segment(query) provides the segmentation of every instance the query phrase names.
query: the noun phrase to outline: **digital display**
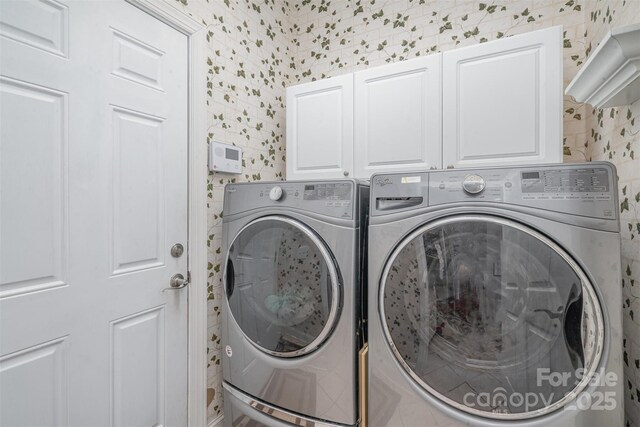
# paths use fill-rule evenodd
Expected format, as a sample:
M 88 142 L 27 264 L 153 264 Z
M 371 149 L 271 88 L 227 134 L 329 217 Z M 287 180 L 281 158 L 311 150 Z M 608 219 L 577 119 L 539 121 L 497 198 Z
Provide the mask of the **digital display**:
M 304 189 L 303 200 L 324 200 L 328 201 L 343 200 L 350 200 L 351 196 L 351 186 L 347 183 L 332 184 L 326 183 L 327 184 L 305 185 Z
M 239 160 L 239 151 L 237 150 L 226 148 L 225 149 L 225 158 L 231 160 Z
M 609 176 L 605 168 L 590 168 L 582 169 L 569 168 L 565 169 L 551 169 L 538 172 L 522 172 L 522 189 L 523 193 L 552 193 L 556 194 L 567 193 L 597 193 L 608 192 L 610 188 Z

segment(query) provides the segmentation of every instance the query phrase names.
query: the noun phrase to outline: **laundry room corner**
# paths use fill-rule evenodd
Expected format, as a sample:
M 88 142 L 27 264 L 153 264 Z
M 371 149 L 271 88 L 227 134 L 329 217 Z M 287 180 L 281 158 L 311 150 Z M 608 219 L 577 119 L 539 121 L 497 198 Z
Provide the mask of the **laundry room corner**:
M 242 173 L 235 175 L 215 173 L 209 174 L 207 185 L 208 234 L 207 243 L 208 247 L 207 394 L 207 424 L 217 426 L 222 418 L 222 381 L 220 327 L 222 292 L 221 226 L 222 220 L 223 190 L 226 183 L 284 179 L 284 100 L 287 63 L 283 60 L 288 52 L 288 39 L 285 33 L 286 16 L 281 6 L 270 4 L 234 1 L 164 0 L 169 4 L 184 11 L 206 26 L 208 46 L 207 59 L 207 87 L 201 89 L 207 93 L 207 144 L 214 141 L 237 146 L 243 150 Z
M 626 419 L 634 422 L 628 426 L 640 426 L 640 264 L 640 161 L 638 157 L 640 146 L 640 101 L 629 106 L 601 109 L 592 109 L 588 111 L 591 135 L 588 141 L 591 154 L 590 160 L 606 160 L 612 162 L 617 168 L 619 180 L 619 189 L 622 253 L 623 324 L 624 348 L 623 353 L 625 404 Z
M 623 331 L 624 404 L 627 426 L 634 427 L 640 426 L 640 100 L 630 105 L 610 108 L 595 108 L 587 104 L 578 104 L 575 114 L 580 114 L 586 123 L 588 137 L 575 147 L 579 155 L 573 154 L 570 159 L 593 161 L 604 160 L 611 162 L 616 166 L 619 179 L 619 192 L 622 251 Z M 585 5 L 585 31 L 584 44 L 587 58 L 594 51 L 607 32 L 614 28 L 630 24 L 640 23 L 640 2 L 635 1 L 617 2 L 612 6 L 606 2 L 587 1 Z

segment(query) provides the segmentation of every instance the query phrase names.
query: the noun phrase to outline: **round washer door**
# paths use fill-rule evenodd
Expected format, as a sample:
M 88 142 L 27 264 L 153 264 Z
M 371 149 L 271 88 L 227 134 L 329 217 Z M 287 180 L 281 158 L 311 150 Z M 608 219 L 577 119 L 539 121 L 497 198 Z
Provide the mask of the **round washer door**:
M 334 260 L 325 244 L 315 233 L 302 223 L 287 217 L 277 216 L 266 216 L 253 221 L 241 229 L 231 244 L 227 257 L 225 271 L 226 295 L 230 313 L 248 340 L 264 352 L 278 357 L 293 357 L 310 353 L 319 347 L 330 334 L 338 318 L 341 294 L 340 280 Z
M 399 363 L 415 382 L 433 396 L 461 411 L 493 419 L 527 419 L 557 410 L 571 401 L 586 387 L 598 366 L 603 344 L 603 316 L 596 294 L 586 275 L 565 251 L 545 236 L 517 222 L 489 215 L 468 215 L 447 217 L 422 226 L 402 241 L 393 252 L 384 268 L 379 295 L 379 312 L 388 343 Z

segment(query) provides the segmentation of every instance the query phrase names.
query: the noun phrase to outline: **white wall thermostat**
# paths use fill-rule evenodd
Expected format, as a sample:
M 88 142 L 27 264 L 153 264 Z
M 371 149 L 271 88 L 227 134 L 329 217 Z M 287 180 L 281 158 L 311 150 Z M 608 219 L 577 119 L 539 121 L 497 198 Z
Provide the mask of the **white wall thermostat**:
M 240 174 L 242 171 L 242 150 L 238 147 L 232 145 L 220 143 L 212 140 L 209 145 L 209 170 L 213 172 L 220 172 Z

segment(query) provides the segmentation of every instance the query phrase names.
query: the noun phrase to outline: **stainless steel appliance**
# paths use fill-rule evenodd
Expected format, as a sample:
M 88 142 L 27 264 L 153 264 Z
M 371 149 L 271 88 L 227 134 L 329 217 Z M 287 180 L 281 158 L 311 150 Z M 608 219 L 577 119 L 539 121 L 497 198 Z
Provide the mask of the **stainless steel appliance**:
M 364 270 L 363 243 L 368 205 L 369 186 L 355 180 L 264 182 L 244 184 L 230 184 L 225 187 L 223 230 L 223 245 L 225 249 L 224 300 L 222 318 L 222 330 L 225 421 L 226 425 L 244 425 L 252 422 L 265 425 L 355 425 L 359 422 L 358 400 L 358 352 L 363 345 L 363 274 Z
M 371 181 L 371 214 L 369 230 L 369 323 L 370 423 L 375 427 L 431 425 L 462 426 L 501 426 L 510 425 L 545 426 L 598 426 L 623 424 L 621 287 L 620 246 L 616 171 L 609 162 L 504 168 L 467 169 L 374 175 Z

